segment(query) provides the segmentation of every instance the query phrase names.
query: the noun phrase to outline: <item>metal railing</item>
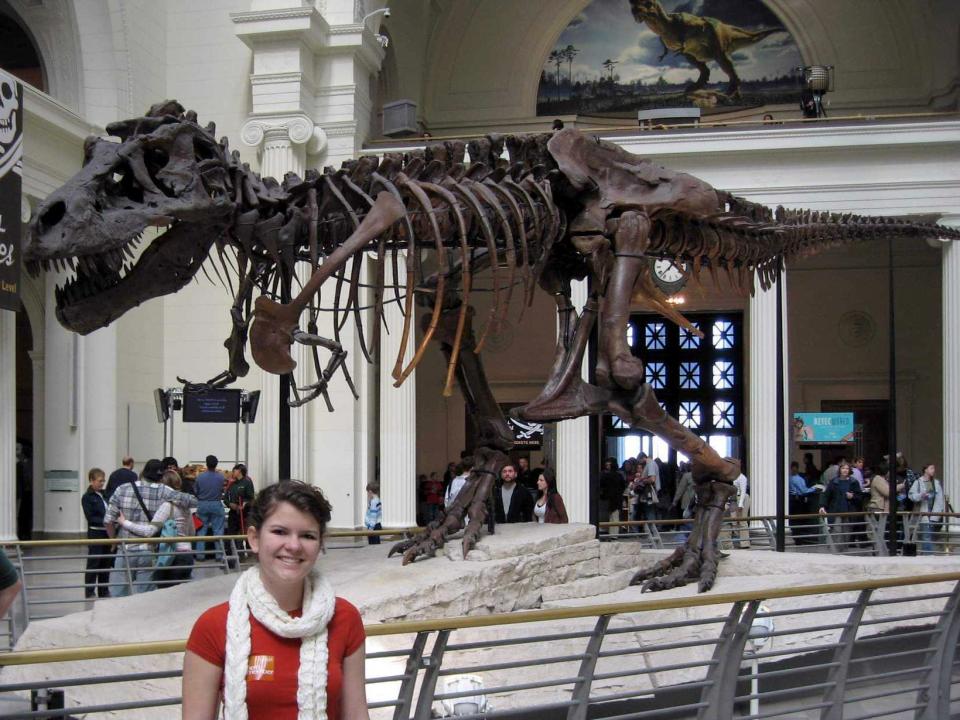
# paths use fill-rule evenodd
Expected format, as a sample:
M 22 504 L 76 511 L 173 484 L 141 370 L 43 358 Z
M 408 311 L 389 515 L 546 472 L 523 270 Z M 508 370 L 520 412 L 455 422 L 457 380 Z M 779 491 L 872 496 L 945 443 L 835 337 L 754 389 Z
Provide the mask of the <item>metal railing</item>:
M 864 720 L 881 717 L 944 720 L 960 711 L 960 670 L 956 659 L 960 624 L 960 573 L 943 574 L 674 598 L 655 597 L 637 602 L 367 626 L 367 694 L 373 720 L 425 720 L 432 717 L 565 719 L 692 718 L 699 720 L 753 720 L 776 717 Z M 55 717 L 66 711 L 24 710 L 23 692 L 61 687 L 67 694 L 67 713 L 80 716 L 123 709 L 125 718 L 150 717 L 144 709 L 178 705 L 180 656 L 186 644 L 180 641 L 17 652 L 0 656 L 0 667 L 44 664 L 43 680 L 11 678 L 9 670 L 0 675 L 0 717 Z M 129 672 L 129 658 L 151 654 L 150 673 Z M 69 673 L 58 677 L 53 663 L 72 662 Z M 130 688 L 153 688 L 149 697 L 138 697 Z
M 868 512 L 849 513 L 788 515 L 785 533 L 787 551 L 829 552 L 835 554 L 888 556 L 887 515 Z M 960 543 L 960 513 L 922 513 L 900 512 L 899 517 L 898 545 L 911 554 L 928 555 L 950 555 Z M 665 519 L 653 521 L 627 521 L 599 523 L 602 541 L 636 541 L 654 549 L 672 549 L 685 542 L 692 525 L 690 519 Z M 743 518 L 723 517 L 719 541 L 721 549 L 738 548 L 776 550 L 776 516 L 750 516 Z
M 87 595 L 106 589 L 115 595 L 128 595 L 222 574 L 237 573 L 247 568 L 253 560 L 243 535 L 96 539 L 71 539 L 0 542 L 0 546 L 18 571 L 23 587 L 10 611 L 0 619 L 0 652 L 10 650 L 31 621 L 59 617 L 74 612 L 89 609 L 95 598 Z M 208 555 L 212 560 L 194 562 L 192 572 L 186 580 L 170 579 L 170 567 L 157 562 L 169 553 L 161 551 L 159 544 L 177 542 L 194 544 L 193 556 Z M 325 549 L 338 550 L 346 545 L 337 545 L 336 541 L 361 538 L 372 535 L 395 537 L 409 529 L 381 531 L 334 530 L 328 533 Z M 88 570 L 86 564 L 89 557 L 109 558 L 109 567 Z M 104 556 L 90 555 L 89 547 L 111 546 L 111 554 Z M 108 581 L 101 584 L 102 577 L 91 580 L 90 575 L 108 574 Z M 196 548 L 196 543 L 208 543 L 203 552 Z M 124 559 L 119 569 L 114 563 L 118 556 Z M 149 549 L 128 550 L 130 546 L 145 546 Z

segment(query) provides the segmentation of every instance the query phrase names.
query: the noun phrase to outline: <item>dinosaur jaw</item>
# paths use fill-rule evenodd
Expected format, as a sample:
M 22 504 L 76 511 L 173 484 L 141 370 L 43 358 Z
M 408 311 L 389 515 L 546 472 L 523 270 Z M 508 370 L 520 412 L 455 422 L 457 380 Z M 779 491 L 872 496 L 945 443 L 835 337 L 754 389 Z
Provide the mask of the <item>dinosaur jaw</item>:
M 152 242 L 136 261 L 125 262 L 118 250 L 78 255 L 62 254 L 57 257 L 28 263 L 28 270 L 34 275 L 38 274 L 41 262 L 47 265 L 51 259 L 56 263 L 68 267 L 69 278 L 55 289 L 56 315 L 60 323 L 68 330 L 85 335 L 108 325 L 131 309 L 150 299 L 173 293 L 184 287 L 195 275 L 206 258 L 213 239 L 220 233 L 210 230 L 208 235 L 185 223 L 174 223 L 169 230 Z M 136 244 L 138 237 L 128 242 L 131 247 Z

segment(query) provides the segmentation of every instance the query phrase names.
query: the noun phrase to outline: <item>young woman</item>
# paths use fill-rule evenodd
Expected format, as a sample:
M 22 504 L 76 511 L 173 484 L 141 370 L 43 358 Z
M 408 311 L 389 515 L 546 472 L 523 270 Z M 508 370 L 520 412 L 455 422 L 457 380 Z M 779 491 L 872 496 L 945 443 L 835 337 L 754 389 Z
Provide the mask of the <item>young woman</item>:
M 920 514 L 917 518 L 917 532 L 921 545 L 921 551 L 925 554 L 932 554 L 935 550 L 934 541 L 938 540 L 942 524 L 942 518 L 939 513 L 943 513 L 945 508 L 945 500 L 944 491 L 941 481 L 935 477 L 936 469 L 935 464 L 926 464 L 923 469 L 920 478 L 911 485 L 909 495 L 914 504 L 913 513 L 938 513 L 933 515 Z
M 537 481 L 537 486 L 539 494 L 534 507 L 534 516 L 538 523 L 569 523 L 562 498 L 556 489 L 556 479 L 554 471 L 546 467 L 541 473 Z
M 184 657 L 183 688 L 183 720 L 215 720 L 222 699 L 225 720 L 243 719 L 298 720 L 325 718 L 332 720 L 369 720 L 365 692 L 365 635 L 359 611 L 347 601 L 335 596 L 331 585 L 314 566 L 323 546 L 323 536 L 332 508 L 318 489 L 298 481 L 282 481 L 261 491 L 254 500 L 246 537 L 259 562 L 240 576 L 228 601 L 203 612 L 193 627 Z
M 106 481 L 105 472 L 99 468 L 92 468 L 88 473 L 88 487 L 81 499 L 82 508 L 88 525 L 87 534 L 88 539 L 104 539 L 108 537 L 104 525 L 104 518 L 107 507 L 107 502 L 104 496 L 104 488 Z M 102 598 L 109 597 L 109 576 L 113 563 L 113 546 L 106 544 L 88 545 L 84 582 L 86 599 L 93 598 L 97 595 Z
M 175 521 L 178 537 L 189 537 L 195 534 L 191 511 L 187 508 L 165 501 L 153 516 L 152 521 L 139 523 L 127 519 L 121 511 L 118 520 L 119 524 L 132 534 L 144 537 L 151 537 L 159 533 L 166 521 L 171 518 Z M 169 564 L 156 568 L 151 576 L 152 583 L 159 588 L 170 587 L 188 581 L 192 574 L 194 564 L 193 549 L 189 541 L 175 543 L 173 557 Z M 161 483 L 179 492 L 182 487 L 182 478 L 176 470 L 165 470 L 160 479 Z M 161 547 L 155 544 L 150 549 L 155 552 Z

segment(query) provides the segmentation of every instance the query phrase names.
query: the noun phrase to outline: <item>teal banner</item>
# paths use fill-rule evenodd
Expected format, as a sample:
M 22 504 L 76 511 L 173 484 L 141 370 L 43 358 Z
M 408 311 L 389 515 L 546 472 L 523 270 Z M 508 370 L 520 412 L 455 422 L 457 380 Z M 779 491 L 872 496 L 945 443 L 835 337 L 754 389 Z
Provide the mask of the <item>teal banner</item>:
M 854 438 L 854 415 L 850 412 L 841 412 L 837 413 L 793 413 L 793 440 L 798 443 L 835 443 L 839 444 L 853 442 Z

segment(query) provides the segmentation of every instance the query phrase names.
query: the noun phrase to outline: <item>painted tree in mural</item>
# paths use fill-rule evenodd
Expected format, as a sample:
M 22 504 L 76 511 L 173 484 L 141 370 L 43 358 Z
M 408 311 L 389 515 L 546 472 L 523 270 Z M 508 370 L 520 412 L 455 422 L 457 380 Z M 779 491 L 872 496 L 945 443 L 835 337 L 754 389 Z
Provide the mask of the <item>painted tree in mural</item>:
M 173 100 L 154 106 L 145 116 L 111 124 L 107 131 L 120 142 L 93 138 L 86 143 L 83 168 L 37 208 L 25 256 L 29 272 L 58 269 L 71 277 L 56 290 L 56 315 L 64 328 L 85 334 L 107 325 L 138 304 L 182 289 L 206 265 L 219 274 L 233 294 L 227 370 L 201 386 L 222 387 L 247 374 L 246 345 L 263 371 L 280 374 L 293 372 L 292 344 L 309 346 L 316 381 L 297 390 L 295 404 L 324 396 L 345 355 L 338 337 L 348 316 L 354 319 L 362 353 L 370 349 L 359 300 L 363 263 L 376 256 L 373 318 L 379 322 L 387 302 L 396 302 L 403 312 L 402 343 L 392 374 L 399 386 L 435 341 L 447 359 L 445 395 L 456 382 L 479 429 L 473 473 L 453 505 L 423 532 L 393 548 L 408 562 L 434 553 L 469 519 L 462 544 L 465 553 L 473 547 L 485 524 L 487 498 L 511 447 L 513 436 L 485 379 L 480 351 L 513 302 L 527 307 L 538 287 L 556 300 L 559 328 L 553 371 L 537 398 L 513 412 L 520 419 L 545 422 L 612 412 L 631 427 L 655 433 L 692 460 L 698 500 L 694 528 L 684 547 L 634 580 L 653 591 L 697 580 L 702 591 L 712 587 L 718 572 L 715 547 L 722 512 L 740 468 L 663 410 L 645 377 L 643 361 L 630 353 L 625 332 L 632 305 L 649 307 L 692 332 L 699 332 L 666 301 L 651 272 L 653 260 L 669 259 L 695 283 L 705 274 L 743 294 L 772 287 L 785 261 L 841 243 L 896 235 L 918 238 L 960 237 L 959 231 L 893 219 L 767 208 L 718 190 L 692 176 L 662 168 L 609 143 L 566 129 L 553 134 L 443 142 L 405 155 L 367 156 L 300 178 L 289 174 L 280 182 L 254 174 L 227 144 Z M 493 286 L 493 306 L 477 332 L 471 300 L 475 279 L 482 274 Z M 318 335 L 319 291 L 333 281 L 334 338 Z M 597 360 L 590 384 L 580 377 L 582 359 L 595 326 L 598 331 Z M 422 338 L 409 364 L 403 364 L 418 305 L 422 306 Z M 580 309 L 571 302 L 571 281 L 589 278 L 590 297 Z M 134 252 L 144 230 L 154 226 L 166 228 L 139 253 Z M 406 281 L 397 282 L 399 252 L 406 251 Z M 297 273 L 310 277 L 297 293 Z

